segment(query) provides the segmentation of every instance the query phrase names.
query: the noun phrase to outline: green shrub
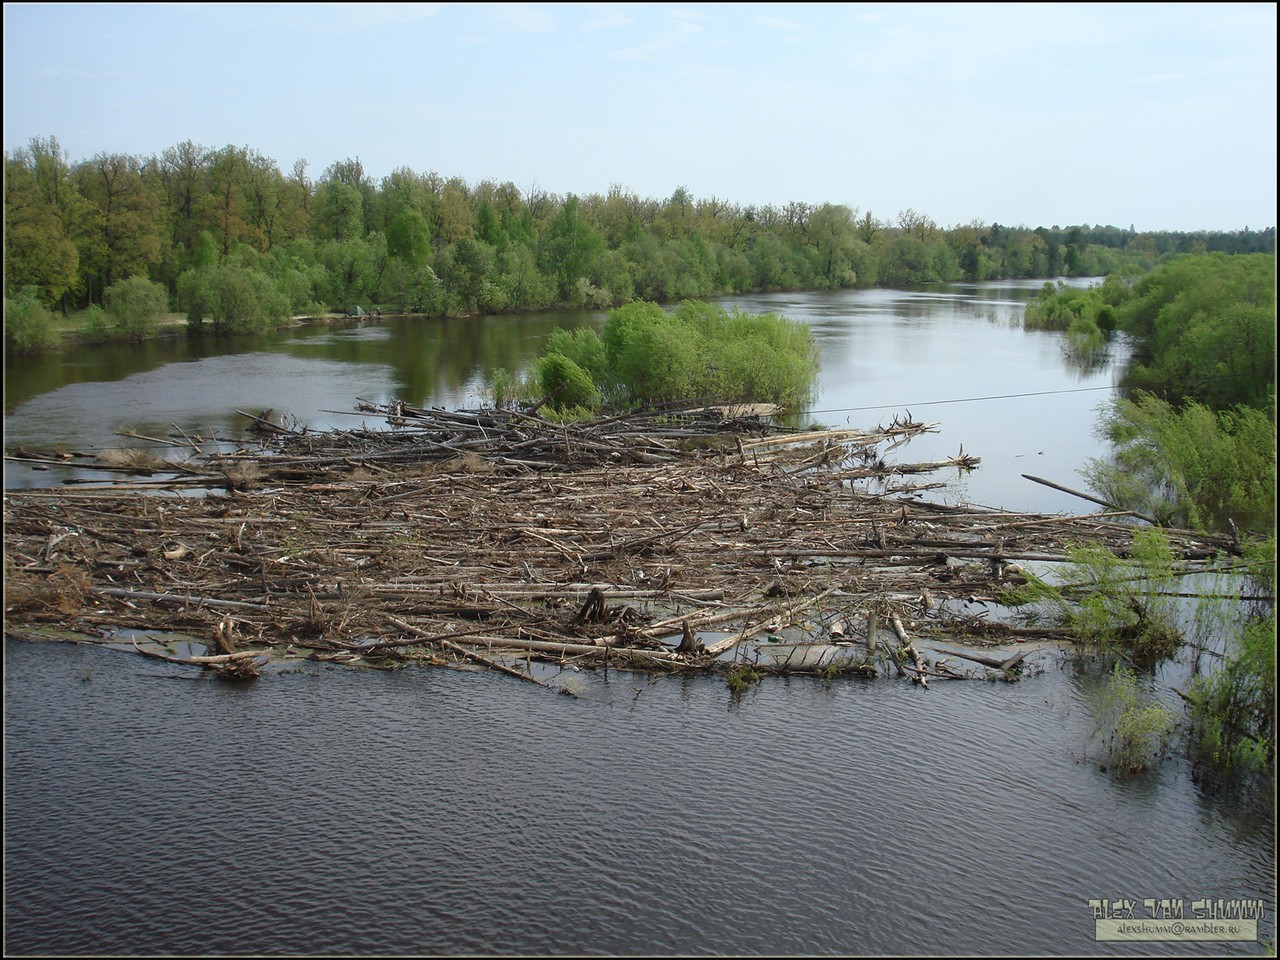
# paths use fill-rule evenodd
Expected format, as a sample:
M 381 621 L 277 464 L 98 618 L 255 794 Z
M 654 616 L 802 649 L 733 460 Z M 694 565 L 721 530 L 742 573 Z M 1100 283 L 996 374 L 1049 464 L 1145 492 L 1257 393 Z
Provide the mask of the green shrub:
M 1276 624 L 1273 599 L 1240 624 L 1228 638 L 1226 656 L 1220 669 L 1196 678 L 1191 687 L 1191 755 L 1200 768 L 1216 777 L 1231 778 L 1274 771 L 1275 751 L 1276 657 Z M 1276 574 L 1276 542 L 1274 536 L 1266 540 L 1246 542 L 1243 553 L 1254 592 L 1269 598 L 1274 598 Z
M 1136 773 L 1146 769 L 1168 750 L 1176 725 L 1176 718 L 1168 709 L 1141 694 L 1134 671 L 1117 662 L 1099 697 L 1096 733 L 1100 736 L 1102 747 L 1101 762 L 1121 775 Z
M 177 279 L 177 293 L 179 306 L 186 312 L 188 326 L 194 329 L 200 328 L 205 320 L 211 317 L 214 309 L 212 282 L 214 267 L 198 267 L 183 272 Z
M 224 263 L 211 267 L 207 266 L 186 271 L 177 279 L 179 304 L 186 310 L 189 327 L 200 328 L 206 319 L 211 319 L 217 332 L 242 333 L 259 331 L 288 322 L 291 312 L 289 298 L 267 274 L 232 263 Z
M 118 330 L 127 338 L 141 341 L 154 334 L 159 322 L 168 309 L 168 298 L 164 287 L 141 276 L 134 276 L 107 287 L 104 296 L 105 311 Z
M 1098 430 L 1115 446 L 1111 461 L 1090 460 L 1084 471 L 1092 488 L 1111 503 L 1151 515 L 1168 525 L 1225 531 L 1233 519 L 1240 528 L 1268 533 L 1275 530 L 1276 440 L 1274 421 L 1268 412 L 1243 406 L 1218 412 L 1193 401 L 1179 408 L 1149 394 L 1139 394 L 1133 399 L 1116 399 L 1102 419 Z
M 114 332 L 112 328 L 111 320 L 105 310 L 99 306 L 94 304 L 79 313 L 78 317 L 84 336 L 92 340 L 110 340 Z
M 1163 591 L 1174 578 L 1174 561 L 1167 539 L 1159 529 L 1143 528 L 1134 531 L 1131 557 L 1121 559 L 1102 547 L 1073 547 L 1068 549 L 1070 564 L 1068 576 L 1078 597 L 1076 603 L 1065 610 L 1065 618 L 1079 642 L 1123 654 L 1139 667 L 1150 667 L 1174 655 L 1183 640 L 1175 625 L 1175 610 L 1170 597 Z
M 735 664 L 729 668 L 726 676 L 729 689 L 733 694 L 740 694 L 753 684 L 759 682 L 765 675 L 761 672 L 746 664 Z
M 608 379 L 609 365 L 605 344 L 593 328 L 587 327 L 580 327 L 573 329 L 557 328 L 548 339 L 544 352 L 548 354 L 557 353 L 572 360 L 599 385 Z
M 34 354 L 58 350 L 62 342 L 52 314 L 40 301 L 37 286 L 24 287 L 14 298 L 4 298 L 4 330 L 7 349 L 16 354 Z
M 1132 296 L 1116 310 L 1120 327 L 1137 338 L 1137 360 L 1127 375 L 1128 386 L 1158 394 L 1177 404 L 1187 397 L 1218 411 L 1241 405 L 1263 410 L 1274 406 L 1276 335 L 1275 253 L 1236 255 L 1215 253 L 1178 257 L 1137 281 Z
M 818 369 L 817 350 L 807 326 L 773 314 L 756 316 L 696 301 L 681 304 L 670 314 L 654 303 L 636 301 L 611 312 L 601 337 L 607 374 L 592 373 L 600 384 L 617 385 L 621 400 L 647 404 L 673 401 L 768 402 L 786 405 L 805 403 L 811 396 Z M 592 354 L 588 363 L 599 363 L 598 355 Z
M 536 399 L 532 396 L 536 388 L 528 379 L 520 378 L 505 368 L 498 368 L 491 373 L 490 384 L 494 407 L 500 409 L 507 408 L 517 401 Z
M 601 396 L 590 376 L 572 360 L 558 353 L 551 353 L 540 358 L 537 365 L 537 381 L 544 395 L 552 397 L 548 404 L 552 409 L 582 408 L 588 410 L 599 409 Z

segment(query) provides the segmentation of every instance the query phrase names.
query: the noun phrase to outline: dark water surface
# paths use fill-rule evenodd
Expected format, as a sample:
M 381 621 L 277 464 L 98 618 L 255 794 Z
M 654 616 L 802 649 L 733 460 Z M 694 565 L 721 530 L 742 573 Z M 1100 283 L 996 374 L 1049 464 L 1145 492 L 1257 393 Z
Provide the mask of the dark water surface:
M 416 667 L 389 673 L 332 668 L 269 675 L 247 685 L 191 679 L 188 671 L 102 648 L 6 641 L 6 948 L 15 954 L 675 954 L 726 955 L 1151 954 L 1151 944 L 1114 947 L 1094 941 L 1091 898 L 1262 898 L 1267 904 L 1266 936 L 1274 936 L 1273 830 L 1264 811 L 1239 810 L 1198 792 L 1179 762 L 1170 759 L 1146 777 L 1117 781 L 1087 759 L 1088 694 L 1056 666 L 1016 684 L 945 682 L 926 690 L 888 681 L 768 680 L 735 699 L 720 677 L 652 678 L 616 672 L 585 678 L 576 700 L 501 676 Z M 1160 954 L 1259 954 L 1258 944 L 1160 944 Z

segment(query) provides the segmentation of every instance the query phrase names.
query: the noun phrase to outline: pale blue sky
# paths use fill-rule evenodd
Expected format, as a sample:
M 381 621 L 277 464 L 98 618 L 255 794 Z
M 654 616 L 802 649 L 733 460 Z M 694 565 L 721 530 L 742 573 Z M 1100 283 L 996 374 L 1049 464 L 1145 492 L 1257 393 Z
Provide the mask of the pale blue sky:
M 562 195 L 604 193 L 615 183 L 644 197 L 665 198 L 677 188 L 739 204 L 840 203 L 888 220 L 909 207 L 947 226 L 976 220 L 1014 225 L 1112 224 L 1141 230 L 1256 229 L 1276 224 L 1276 4 L 376 4 L 4 4 L 4 148 L 11 151 L 38 136 L 56 136 L 74 163 L 105 151 L 150 156 L 186 139 L 207 147 L 249 146 L 272 158 L 286 174 L 302 158 L 315 179 L 333 162 L 357 156 L 375 181 L 400 166 L 475 183 L 489 179 Z

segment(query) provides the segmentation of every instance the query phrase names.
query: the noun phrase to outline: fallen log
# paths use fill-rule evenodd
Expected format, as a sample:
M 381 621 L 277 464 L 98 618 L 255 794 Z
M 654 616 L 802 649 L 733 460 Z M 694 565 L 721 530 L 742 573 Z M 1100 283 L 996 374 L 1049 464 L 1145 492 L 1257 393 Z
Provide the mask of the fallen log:
M 1103 506 L 1112 511 L 1126 513 L 1150 523 L 1155 526 L 1161 525 L 1156 519 L 1136 511 L 1124 511 L 1116 505 L 1091 495 L 1056 483 L 1048 480 L 1023 473 L 1024 478 L 1029 480 L 1089 501 Z
M 221 676 L 228 679 L 240 680 L 256 678 L 260 673 L 260 667 L 256 659 L 260 654 L 254 651 L 239 651 L 234 653 L 204 656 L 193 655 L 187 658 L 173 657 L 153 651 L 146 650 L 139 646 L 135 639 L 132 644 L 137 652 L 143 655 L 171 663 L 183 665 L 196 665 L 213 670 Z
M 899 617 L 895 614 L 890 614 L 890 620 L 892 627 L 900 642 L 900 649 L 904 651 L 911 657 L 917 676 L 912 678 L 914 682 L 925 688 L 928 686 L 927 669 L 922 657 L 911 641 Z
M 525 672 L 517 670 L 473 651 L 467 650 L 451 640 L 438 636 L 432 636 L 419 628 L 393 617 L 388 617 L 392 623 L 412 633 L 418 634 L 428 642 L 434 642 L 468 659 L 504 673 L 568 696 L 577 696 L 572 691 L 549 684 Z
M 935 652 L 948 656 L 953 656 L 971 661 L 1000 670 L 1008 670 L 1020 663 L 1025 657 L 1029 651 L 1025 649 L 1007 658 L 997 658 L 975 653 L 957 651 L 946 649 L 937 648 Z
M 242 601 L 232 601 L 213 598 L 145 591 L 135 591 L 122 588 L 94 587 L 91 592 L 101 595 L 121 598 L 127 600 L 134 599 L 178 603 L 197 606 L 264 610 L 269 609 L 264 604 Z
M 606 653 L 610 656 L 637 660 L 670 663 L 680 663 L 688 661 L 685 656 L 672 652 L 613 646 L 598 646 L 566 642 L 544 641 L 498 637 L 473 637 L 468 644 L 531 650 L 535 652 L 555 654 L 563 658 L 572 655 L 589 655 L 602 658 Z

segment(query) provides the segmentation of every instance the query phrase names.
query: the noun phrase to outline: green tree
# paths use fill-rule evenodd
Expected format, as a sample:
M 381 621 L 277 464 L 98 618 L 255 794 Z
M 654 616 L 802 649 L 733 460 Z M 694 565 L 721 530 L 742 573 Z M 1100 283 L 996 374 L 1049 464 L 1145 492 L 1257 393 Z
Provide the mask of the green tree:
M 57 302 L 76 282 L 79 259 L 76 247 L 68 235 L 56 196 L 58 184 L 50 184 L 47 175 L 42 183 L 39 155 L 33 145 L 33 150 L 19 150 L 5 157 L 5 295 L 31 287 L 35 289 L 39 298 L 48 305 Z M 56 152 L 56 140 L 51 149 Z M 55 193 L 50 197 L 50 186 Z M 60 189 L 70 190 L 63 184 Z
M 156 165 L 165 191 L 165 204 L 169 219 L 171 241 L 175 246 L 191 250 L 201 232 L 208 233 L 208 228 L 200 216 L 204 199 L 209 190 L 207 182 L 211 151 L 187 140 L 163 150 Z
M 444 251 L 437 259 L 437 273 L 443 281 L 450 313 L 464 314 L 481 310 L 486 301 L 486 284 L 496 281 L 495 271 L 496 250 L 479 240 L 463 238 Z
M 380 200 L 374 185 L 366 174 L 361 161 L 356 157 L 336 162 L 326 169 L 321 178 L 321 189 L 331 184 L 343 184 L 353 189 L 360 198 L 360 210 L 359 221 L 364 230 L 373 230 L 384 222 L 379 215 Z
M 1121 327 L 1138 338 L 1137 362 L 1128 375 L 1131 386 L 1158 393 L 1176 403 L 1187 397 L 1221 410 L 1240 404 L 1262 409 L 1274 402 L 1276 333 L 1275 306 L 1275 256 L 1264 254 L 1235 255 L 1211 254 L 1177 258 L 1138 280 L 1131 297 L 1117 310 Z
M 343 242 L 359 240 L 366 234 L 362 199 L 358 190 L 350 185 L 340 181 L 330 181 L 319 188 L 316 201 L 317 211 L 315 219 L 316 235 L 321 239 Z
M 852 265 L 860 243 L 857 237 L 853 212 L 847 207 L 828 203 L 814 208 L 809 217 L 807 235 L 819 254 L 822 285 L 829 288 L 851 287 L 856 283 L 857 277 Z
M 418 268 L 430 261 L 431 251 L 431 240 L 429 227 L 425 217 L 415 209 L 406 206 L 398 212 L 392 220 L 386 232 L 388 249 L 391 254 L 404 260 L 412 268 Z
M 893 287 L 913 286 L 934 280 L 931 251 L 930 247 L 916 236 L 904 235 L 896 238 L 881 250 L 879 257 L 879 279 L 882 284 Z
M 556 278 L 560 302 L 572 303 L 578 278 L 585 277 L 589 279 L 605 249 L 602 238 L 582 215 L 580 200 L 571 194 L 565 200 L 558 215 L 553 222 L 547 237 L 540 251 L 540 265 L 543 272 Z
M 98 154 L 90 160 L 75 167 L 72 175 L 77 187 L 90 204 L 84 238 L 77 244 L 82 257 L 82 279 L 91 298 L 118 280 L 137 274 L 147 274 L 151 265 L 160 259 L 162 219 L 160 198 L 143 177 L 143 161 L 136 157 L 119 154 Z

